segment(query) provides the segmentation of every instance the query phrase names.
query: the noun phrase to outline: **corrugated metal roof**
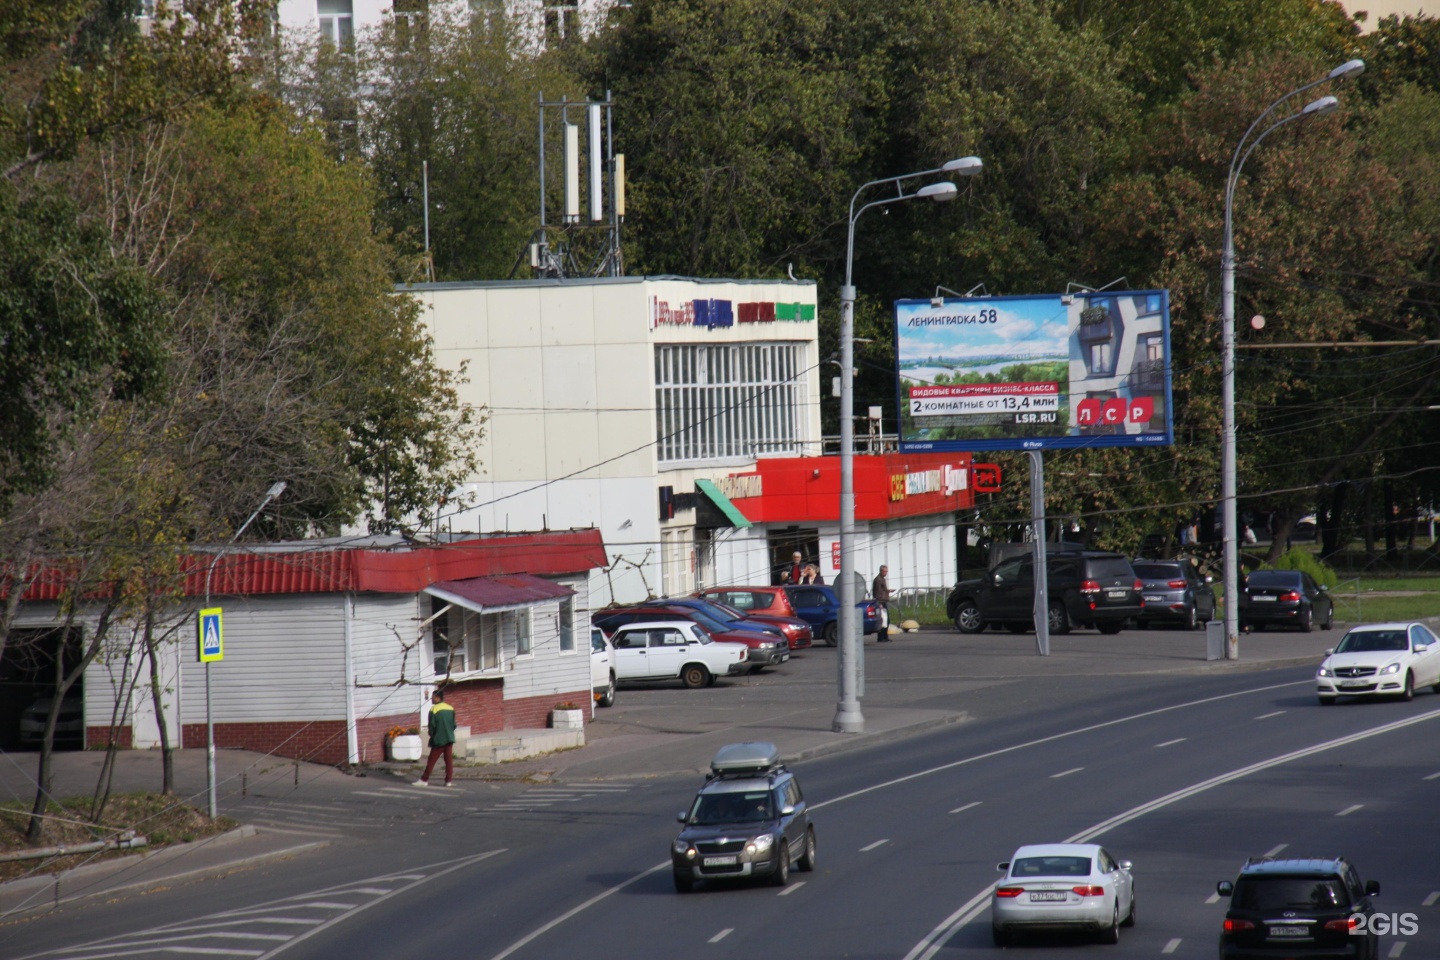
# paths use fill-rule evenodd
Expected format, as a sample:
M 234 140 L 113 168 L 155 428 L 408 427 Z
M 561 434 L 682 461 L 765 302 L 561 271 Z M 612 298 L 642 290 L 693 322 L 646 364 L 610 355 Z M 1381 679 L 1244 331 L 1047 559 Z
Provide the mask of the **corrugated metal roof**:
M 437 582 L 427 587 L 424 592 L 478 610 L 506 609 L 532 605 L 550 600 L 575 595 L 571 588 L 529 574 L 514 574 Z

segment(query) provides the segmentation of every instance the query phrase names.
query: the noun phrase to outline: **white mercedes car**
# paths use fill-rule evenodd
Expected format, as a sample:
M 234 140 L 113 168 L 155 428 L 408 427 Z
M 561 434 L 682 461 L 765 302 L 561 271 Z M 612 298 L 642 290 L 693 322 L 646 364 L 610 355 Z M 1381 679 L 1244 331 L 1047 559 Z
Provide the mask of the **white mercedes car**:
M 997 946 L 1009 945 L 1016 933 L 1061 930 L 1097 931 L 1103 943 L 1119 943 L 1119 927 L 1134 925 L 1136 917 L 1135 893 L 1130 861 L 1114 859 L 1104 848 L 1093 844 L 1062 843 L 1022 846 L 1009 861 L 999 863 L 997 868 L 1004 873 L 993 892 L 991 905 L 993 938 Z
M 1389 696 L 1409 701 L 1417 688 L 1428 686 L 1440 693 L 1440 639 L 1422 623 L 1402 622 L 1359 625 L 1351 629 L 1335 648 L 1331 649 L 1317 671 L 1317 694 L 1321 705 L 1333 704 L 1339 696 Z

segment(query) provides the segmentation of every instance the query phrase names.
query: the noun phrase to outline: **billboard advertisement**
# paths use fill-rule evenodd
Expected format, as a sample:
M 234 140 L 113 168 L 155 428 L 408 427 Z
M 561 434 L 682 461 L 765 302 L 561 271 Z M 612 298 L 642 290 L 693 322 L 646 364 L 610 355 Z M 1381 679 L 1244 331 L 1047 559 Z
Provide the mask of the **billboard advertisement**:
M 1037 450 L 1113 446 L 1149 446 L 1173 444 L 1168 291 L 1154 290 L 979 298 L 938 298 L 895 302 L 901 451 Z

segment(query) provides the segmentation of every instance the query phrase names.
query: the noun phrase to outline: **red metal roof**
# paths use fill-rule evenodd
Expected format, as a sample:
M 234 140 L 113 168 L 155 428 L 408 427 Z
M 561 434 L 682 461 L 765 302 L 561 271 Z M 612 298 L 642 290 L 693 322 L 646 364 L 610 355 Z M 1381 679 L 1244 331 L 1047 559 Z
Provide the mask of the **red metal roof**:
M 436 582 L 525 573 L 546 576 L 583 573 L 606 564 L 605 548 L 598 529 L 490 536 L 462 542 L 385 550 L 336 547 L 314 550 L 246 552 L 245 545 L 237 545 L 221 555 L 195 554 L 182 557 L 180 567 L 185 596 L 205 597 L 208 573 L 211 596 L 229 596 L 348 592 L 415 593 Z M 54 600 L 61 596 L 67 578 L 61 572 L 47 571 L 32 582 L 23 599 L 30 601 Z
M 456 597 L 477 608 L 486 609 L 520 606 L 573 595 L 574 591 L 570 588 L 529 574 L 514 574 L 437 582 L 424 589 L 428 592 Z

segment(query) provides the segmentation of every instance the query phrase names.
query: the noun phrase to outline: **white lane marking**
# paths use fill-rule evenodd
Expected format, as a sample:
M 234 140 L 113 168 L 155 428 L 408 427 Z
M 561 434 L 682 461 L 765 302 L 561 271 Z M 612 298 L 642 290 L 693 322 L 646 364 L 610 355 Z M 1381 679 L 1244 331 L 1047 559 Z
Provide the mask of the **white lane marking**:
M 1434 891 L 1429 894 L 1422 903 L 1422 906 L 1429 907 L 1434 905 L 1438 901 L 1440 901 L 1440 891 Z
M 956 808 L 949 811 L 949 813 L 953 814 L 965 811 L 981 805 L 982 801 L 975 801 Z
M 420 795 L 412 791 L 406 791 L 402 792 L 397 787 L 393 792 L 356 790 L 351 793 L 355 795 L 392 799 L 402 796 L 406 798 L 416 798 Z
M 729 933 L 733 932 L 733 928 L 725 928 L 716 934 L 707 941 L 710 943 L 717 943 L 726 937 Z
M 1321 743 L 1239 768 L 1170 793 L 1101 822 L 1063 842 L 1077 843 L 1090 842 L 1117 827 L 1182 800 L 1251 775 L 1289 762 L 1401 729 L 1428 720 L 1440 718 L 1440 709 Z M 986 887 L 946 918 L 904 956 L 903 960 L 931 960 L 957 931 L 980 914 L 988 905 L 993 885 Z
M 1274 847 L 1261 856 L 1264 858 L 1272 858 L 1278 855 L 1282 851 L 1288 847 L 1289 843 L 1283 843 Z
M 337 839 L 344 837 L 343 832 L 325 830 L 307 827 L 302 829 L 298 825 L 288 822 L 251 819 L 250 823 L 257 826 L 266 831 L 281 834 L 299 836 L 316 836 Z M 283 822 L 287 826 L 280 826 Z
M 1213 893 L 1205 900 L 1206 904 L 1213 904 L 1217 903 L 1221 899 L 1219 894 L 1218 893 Z
M 1337 813 L 1336 816 L 1341 817 L 1346 816 L 1363 808 L 1365 804 L 1354 804 Z
M 779 892 L 778 896 L 786 896 L 792 893 L 796 890 L 805 885 L 805 881 L 798 881 L 786 886 L 784 889 Z
M 888 839 L 881 839 L 861 848 L 859 852 L 867 852 L 884 845 L 889 842 Z
M 1165 954 L 1173 954 L 1178 948 L 1182 941 L 1181 938 L 1173 938 L 1167 942 L 1167 943 L 1160 953 Z
M 1188 739 L 1183 737 L 1163 742 L 1155 745 L 1156 748 L 1161 748 L 1184 742 Z
M 872 785 L 811 805 L 811 810 L 817 810 L 893 786 L 1006 754 L 1134 721 L 1146 719 L 1166 713 L 1250 695 L 1284 689 L 1294 686 L 1313 687 L 1314 679 L 1308 679 L 1246 689 L 1171 705 L 1055 734 L 976 755 Z M 594 905 L 650 875 L 670 867 L 672 863 L 667 859 L 606 890 L 539 927 L 489 959 L 503 960 L 540 936 Z
M 1406 941 L 1397 941 L 1392 944 L 1387 955 L 1390 958 L 1396 958 L 1400 957 L 1406 945 Z
M 1272 718 L 1283 714 L 1287 711 L 1281 710 L 1254 717 L 1256 720 L 1260 720 Z
M 1440 772 L 1437 772 L 1426 776 L 1421 779 L 1427 781 L 1440 778 Z
M 1053 774 L 1049 777 L 1052 779 L 1056 779 L 1067 776 L 1071 774 L 1079 772 L 1083 770 L 1083 767 L 1077 767 L 1059 773 Z

